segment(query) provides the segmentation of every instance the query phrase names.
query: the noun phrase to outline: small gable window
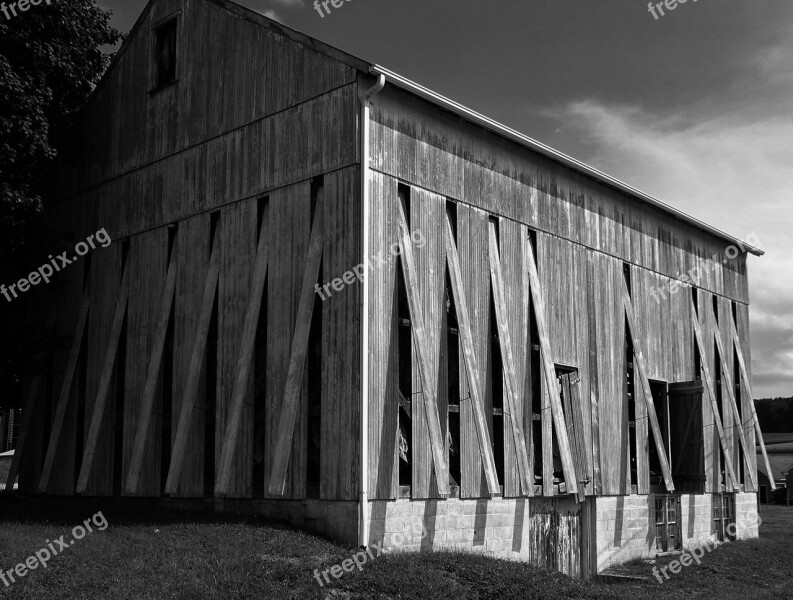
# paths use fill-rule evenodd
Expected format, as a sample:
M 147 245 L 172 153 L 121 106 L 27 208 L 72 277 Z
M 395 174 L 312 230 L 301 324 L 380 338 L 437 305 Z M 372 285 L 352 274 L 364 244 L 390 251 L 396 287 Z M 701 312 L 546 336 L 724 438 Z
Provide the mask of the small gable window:
M 176 82 L 177 51 L 177 20 L 175 18 L 159 26 L 155 30 L 155 52 L 156 88 L 162 88 Z

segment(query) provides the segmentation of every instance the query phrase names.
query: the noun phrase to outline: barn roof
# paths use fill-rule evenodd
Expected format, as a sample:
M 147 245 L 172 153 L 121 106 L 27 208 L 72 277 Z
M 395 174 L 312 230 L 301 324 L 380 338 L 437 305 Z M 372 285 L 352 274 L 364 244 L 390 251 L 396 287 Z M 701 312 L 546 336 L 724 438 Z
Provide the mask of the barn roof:
M 776 454 L 769 452 L 768 455 L 768 459 L 773 473 L 773 477 L 775 481 L 785 478 L 786 472 L 793 468 L 793 453 L 789 454 Z M 758 471 L 764 473 L 767 477 L 766 469 L 762 460 L 762 455 L 758 454 Z
M 360 71 L 374 75 L 385 75 L 387 83 L 398 87 L 442 108 L 450 111 L 465 119 L 574 170 L 640 201 L 657 208 L 694 227 L 758 256 L 763 256 L 763 251 L 684 212 L 636 188 L 578 160 L 554 149 L 515 130 L 408 79 L 382 66 L 365 61 L 355 56 L 286 26 L 259 13 L 228 0 L 205 0 L 221 7 L 240 17 L 265 27 L 287 38 L 328 56 Z M 147 12 L 157 0 L 150 0 L 113 60 L 118 59 L 142 22 Z M 114 66 L 112 62 L 108 71 Z

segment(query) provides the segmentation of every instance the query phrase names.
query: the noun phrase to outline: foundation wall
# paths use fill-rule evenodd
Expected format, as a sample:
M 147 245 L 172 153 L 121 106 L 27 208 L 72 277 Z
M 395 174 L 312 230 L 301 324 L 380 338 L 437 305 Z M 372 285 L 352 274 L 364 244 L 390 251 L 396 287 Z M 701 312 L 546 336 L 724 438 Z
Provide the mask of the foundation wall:
M 651 494 L 596 498 L 597 572 L 610 566 L 639 558 L 653 558 L 657 553 L 655 546 L 655 496 Z M 682 494 L 680 506 L 680 517 L 683 547 L 688 548 L 716 539 L 712 510 L 713 495 L 708 494 Z M 756 493 L 743 493 L 735 495 L 736 540 L 758 538 Z
M 556 570 L 576 578 L 588 578 L 609 567 L 639 558 L 651 558 L 657 555 L 655 548 L 655 532 L 654 495 L 589 498 L 580 505 L 573 498 L 542 499 L 475 499 L 370 501 L 369 510 L 369 546 L 382 548 L 389 552 L 426 552 L 444 550 L 459 550 L 530 563 L 549 570 Z M 254 514 L 290 522 L 351 546 L 358 545 L 358 502 L 310 500 L 298 501 L 213 499 L 202 502 L 214 505 L 215 511 Z M 689 549 L 717 539 L 712 514 L 713 496 L 687 494 L 681 496 L 680 515 L 684 549 Z M 760 535 L 755 493 L 744 493 L 735 495 L 736 540 L 756 539 Z M 172 499 L 168 504 L 179 505 L 179 499 Z
M 379 544 L 391 551 L 415 551 L 460 550 L 527 562 L 579 578 L 582 572 L 581 555 L 582 537 L 586 536 L 582 528 L 582 506 L 569 498 L 547 499 L 472 499 L 371 501 L 369 544 Z

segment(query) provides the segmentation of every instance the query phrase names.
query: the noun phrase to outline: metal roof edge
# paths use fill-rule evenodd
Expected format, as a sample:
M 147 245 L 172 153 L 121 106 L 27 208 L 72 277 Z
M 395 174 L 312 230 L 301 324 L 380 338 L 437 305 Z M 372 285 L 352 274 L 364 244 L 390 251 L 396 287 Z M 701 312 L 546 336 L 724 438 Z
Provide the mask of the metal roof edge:
M 370 74 L 384 74 L 387 80 L 399 87 L 417 95 L 487 129 L 514 141 L 536 152 L 563 164 L 577 171 L 662 210 L 695 227 L 734 244 L 757 256 L 763 256 L 765 252 L 682 211 L 656 198 L 599 170 L 554 149 L 517 131 L 483 115 L 379 65 L 375 64 L 370 67 Z

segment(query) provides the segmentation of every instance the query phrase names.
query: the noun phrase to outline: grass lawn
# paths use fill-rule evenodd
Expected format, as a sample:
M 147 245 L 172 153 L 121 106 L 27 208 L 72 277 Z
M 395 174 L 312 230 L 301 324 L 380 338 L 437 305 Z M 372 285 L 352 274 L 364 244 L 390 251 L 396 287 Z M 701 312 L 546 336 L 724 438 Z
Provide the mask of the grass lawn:
M 361 572 L 347 573 L 322 589 L 313 577 L 313 569 L 323 570 L 350 558 L 357 551 L 286 526 L 257 519 L 194 514 L 87 500 L 79 501 L 0 499 L 0 568 L 7 571 L 62 535 L 68 543 L 73 528 L 101 510 L 109 525 L 105 531 L 92 532 L 52 559 L 46 569 L 39 567 L 7 588 L 0 582 L 0 597 L 18 600 L 77 599 L 348 599 L 423 599 L 432 600 L 606 598 L 646 598 L 793 599 L 793 508 L 763 506 L 761 540 L 726 544 L 705 555 L 700 566 L 692 565 L 662 585 L 655 580 L 617 584 L 582 583 L 519 563 L 455 553 L 385 555 L 367 563 Z M 638 574 L 651 575 L 652 564 L 636 563 L 629 568 Z M 660 567 L 671 559 L 657 561 Z

